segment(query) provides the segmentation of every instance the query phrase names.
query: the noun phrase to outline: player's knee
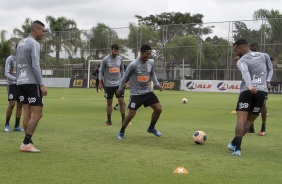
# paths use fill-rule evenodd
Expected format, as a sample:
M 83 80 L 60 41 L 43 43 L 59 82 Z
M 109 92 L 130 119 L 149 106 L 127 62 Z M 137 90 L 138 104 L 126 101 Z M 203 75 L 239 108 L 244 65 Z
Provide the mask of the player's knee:
M 9 108 L 12 109 L 15 107 L 15 102 L 9 102 Z
M 162 108 L 160 106 L 158 109 L 157 107 L 154 111 L 159 114 L 161 114 L 162 110 Z

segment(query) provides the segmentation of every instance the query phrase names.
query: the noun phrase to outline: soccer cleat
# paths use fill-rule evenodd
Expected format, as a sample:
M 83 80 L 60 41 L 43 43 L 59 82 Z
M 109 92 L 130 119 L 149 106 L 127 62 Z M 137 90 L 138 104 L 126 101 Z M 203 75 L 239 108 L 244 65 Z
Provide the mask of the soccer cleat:
M 14 131 L 18 131 L 23 132 L 25 131 L 19 126 L 18 126 L 14 128 Z
M 124 139 L 124 133 L 119 133 L 118 135 L 118 139 Z
M 158 131 L 155 129 L 151 129 L 153 130 L 148 129 L 147 131 L 148 133 L 152 133 L 156 136 L 159 137 L 163 135 Z
M 116 111 L 118 107 L 115 106 L 114 108 Z
M 9 125 L 5 125 L 4 132 L 10 132 L 10 130 Z
M 227 149 L 234 152 L 236 148 L 236 146 L 233 146 L 232 143 L 229 143 L 227 147 Z
M 105 122 L 103 126 L 109 126 L 113 124 L 110 122 L 106 122 L 106 124 Z
M 237 156 L 241 156 L 241 151 L 239 150 L 235 151 L 232 153 L 232 155 Z
M 265 134 L 265 132 L 261 131 L 257 134 L 260 136 L 264 136 Z
M 29 143 L 30 144 L 25 144 L 21 143 L 23 144 L 20 146 L 20 151 L 22 152 L 26 152 L 37 153 L 41 152 L 41 151 L 35 148 L 33 144 Z

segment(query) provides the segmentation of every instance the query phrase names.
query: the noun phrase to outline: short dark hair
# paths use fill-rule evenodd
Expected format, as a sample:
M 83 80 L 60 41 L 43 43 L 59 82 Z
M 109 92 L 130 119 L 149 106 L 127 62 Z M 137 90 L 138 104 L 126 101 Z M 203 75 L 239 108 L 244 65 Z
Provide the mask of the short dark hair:
M 257 47 L 260 46 L 256 43 L 252 43 L 248 46 L 253 47 Z
M 32 23 L 34 24 L 38 24 L 44 27 L 46 26 L 41 22 L 42 21 L 36 20 Z
M 147 51 L 145 50 L 152 50 L 150 46 L 145 44 L 146 45 L 142 45 L 140 49 L 141 54 L 142 53 Z
M 112 44 L 111 47 L 111 49 L 119 50 L 119 46 L 116 44 Z
M 275 61 L 274 60 L 271 56 L 270 59 L 271 61 Z
M 238 39 L 238 40 L 234 42 L 233 46 L 238 45 L 248 45 L 248 42 L 244 39 Z

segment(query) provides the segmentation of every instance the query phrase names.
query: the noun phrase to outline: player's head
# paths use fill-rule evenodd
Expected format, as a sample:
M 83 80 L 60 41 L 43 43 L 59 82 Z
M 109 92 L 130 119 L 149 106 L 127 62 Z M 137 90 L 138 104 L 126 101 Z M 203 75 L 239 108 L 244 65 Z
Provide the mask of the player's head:
M 270 59 L 273 65 L 274 65 L 274 60 L 271 56 Z
M 119 55 L 119 46 L 116 44 L 112 44 L 111 47 L 111 54 L 114 58 L 115 57 Z
M 237 56 L 241 57 L 249 51 L 251 49 L 249 49 L 247 41 L 243 39 L 240 39 L 236 41 L 235 42 L 233 45 L 233 49 L 236 55 Z
M 17 42 L 13 50 L 13 55 L 17 55 L 16 54 L 18 44 Z
M 31 26 L 31 35 L 37 40 L 41 40 L 43 38 L 44 34 L 44 30 L 45 26 L 41 21 L 37 20 L 33 22 Z
M 259 47 L 257 43 L 251 43 L 249 46 L 250 50 L 255 52 L 259 52 Z
M 147 61 L 151 56 L 152 50 L 150 46 L 148 45 L 142 45 L 140 49 L 140 57 L 142 61 Z

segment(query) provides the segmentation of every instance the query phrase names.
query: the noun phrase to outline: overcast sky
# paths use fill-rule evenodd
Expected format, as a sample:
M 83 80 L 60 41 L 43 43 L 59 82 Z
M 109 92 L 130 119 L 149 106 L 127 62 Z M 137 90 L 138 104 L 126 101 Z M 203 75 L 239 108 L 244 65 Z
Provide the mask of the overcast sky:
M 282 0 L 243 0 L 239 1 L 233 0 L 123 0 L 119 1 L 115 0 L 1 0 L 0 5 L 0 30 L 5 30 L 8 32 L 7 37 L 10 38 L 14 28 L 20 28 L 26 18 L 31 18 L 31 20 L 40 20 L 45 23 L 46 23 L 45 19 L 48 14 L 56 18 L 62 16 L 76 21 L 79 29 L 84 30 L 90 29 L 99 22 L 105 23 L 107 25 L 112 28 L 124 27 L 128 27 L 129 22 L 137 23 L 136 15 L 140 15 L 143 17 L 151 15 L 156 15 L 165 12 L 176 12 L 196 14 L 199 13 L 204 15 L 203 22 L 216 22 L 242 20 L 251 20 L 254 12 L 255 11 L 262 8 L 268 10 L 277 9 L 282 13 Z

